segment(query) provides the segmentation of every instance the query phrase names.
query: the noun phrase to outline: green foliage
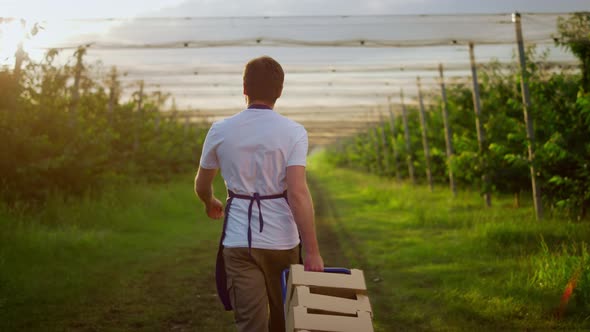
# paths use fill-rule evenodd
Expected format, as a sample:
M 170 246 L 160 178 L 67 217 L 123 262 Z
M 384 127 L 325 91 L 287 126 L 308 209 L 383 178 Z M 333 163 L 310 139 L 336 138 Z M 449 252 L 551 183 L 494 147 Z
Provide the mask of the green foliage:
M 152 181 L 168 179 L 174 174 L 193 168 L 206 132 L 205 124 L 196 127 L 182 125 L 174 117 L 164 117 L 158 110 L 162 101 L 160 96 L 143 95 L 140 103 L 139 98 L 119 104 L 120 86 L 115 73 L 106 87 L 101 79 L 92 79 L 89 74 L 93 67 L 83 63 L 84 48 L 74 53 L 76 64 L 60 66 L 53 64 L 57 50 L 50 50 L 41 63 L 29 62 L 18 77 L 6 70 L 0 72 L 0 139 L 3 143 L 0 160 L 0 198 L 11 203 L 21 200 L 27 202 L 42 201 L 57 193 L 80 194 L 122 177 Z M 78 76 L 78 89 L 74 86 Z M 114 91 L 114 99 L 109 96 Z
M 548 203 L 551 211 L 567 214 L 572 219 L 582 219 L 586 217 L 590 208 L 590 90 L 590 13 L 584 12 L 559 19 L 556 43 L 571 51 L 581 62 L 581 75 L 565 70 L 559 73 L 545 63 L 549 52 L 538 52 L 534 46 L 526 49 L 527 74 L 531 103 L 528 111 L 532 116 L 534 124 L 535 152 L 534 164 L 544 203 Z M 482 108 L 481 122 L 485 133 L 481 150 L 477 139 L 471 87 L 463 84 L 447 85 L 449 119 L 455 155 L 447 159 L 440 112 L 442 107 L 439 91 L 428 92 L 439 105 L 429 109 L 427 120 L 433 178 L 439 182 L 446 182 L 448 168 L 452 170 L 458 184 L 464 187 L 479 188 L 482 192 L 491 191 L 516 194 L 530 191 L 530 174 L 529 147 L 531 143 L 525 131 L 521 90 L 520 68 L 515 63 L 507 68 L 494 60 L 479 69 L 479 85 Z M 410 107 L 408 118 L 410 141 L 406 142 L 401 118 L 397 116 L 392 128 L 386 130 L 387 140 L 393 144 L 377 149 L 371 134 L 363 134 L 344 142 L 336 149 L 332 149 L 330 159 L 334 164 L 367 170 L 380 175 L 393 176 L 396 162 L 403 178 L 409 177 L 405 161 L 412 160 L 416 170 L 415 174 L 421 182 L 425 177 L 425 162 L 421 139 L 421 130 L 416 110 Z M 485 187 L 482 178 L 485 174 L 490 180 L 490 187 Z M 398 151 L 397 161 L 392 158 L 393 146 Z M 381 160 L 389 161 L 389 170 L 383 167 Z M 393 138 L 392 129 L 397 133 Z M 405 148 L 409 144 L 412 150 Z
M 556 44 L 560 45 L 571 51 L 581 61 L 583 78 L 582 81 L 582 86 L 586 92 L 590 92 L 590 12 L 580 12 L 574 13 L 568 18 L 558 18 L 558 29 L 559 35 L 556 39 Z
M 482 106 L 481 122 L 485 133 L 483 147 L 480 151 L 476 133 L 471 87 L 463 84 L 452 84 L 447 87 L 447 97 L 454 155 L 451 159 L 447 159 L 441 111 L 442 101 L 438 90 L 430 91 L 430 98 L 439 103 L 427 111 L 428 137 L 430 147 L 433 178 L 440 183 L 448 182 L 447 174 L 449 167 L 453 172 L 455 179 L 460 186 L 501 193 L 510 193 L 518 196 L 520 192 L 530 192 L 530 163 L 528 159 L 529 140 L 526 135 L 520 86 L 520 70 L 516 64 L 507 67 L 493 61 L 479 68 L 479 83 Z M 528 80 L 532 106 L 528 110 L 534 119 L 535 149 L 535 165 L 543 200 L 555 213 L 565 213 L 573 219 L 583 219 L 587 214 L 590 204 L 590 94 L 580 90 L 580 77 L 571 71 L 557 72 L 545 64 L 548 54 L 531 47 L 526 50 Z M 336 165 L 347 166 L 386 176 L 393 176 L 394 161 L 398 164 L 402 177 L 408 178 L 406 162 L 411 157 L 414 163 L 418 180 L 423 182 L 425 178 L 425 161 L 417 110 L 410 107 L 408 117 L 411 153 L 407 150 L 401 116 L 397 116 L 394 122 L 396 137 L 392 136 L 390 128 L 386 126 L 386 141 L 393 142 L 398 152 L 398 159 L 393 161 L 391 145 L 377 149 L 372 134 L 366 133 L 345 141 L 337 148 L 330 150 L 330 160 Z M 485 173 L 490 180 L 490 187 L 486 188 L 482 180 Z M 384 168 L 381 160 L 389 160 L 390 170 Z

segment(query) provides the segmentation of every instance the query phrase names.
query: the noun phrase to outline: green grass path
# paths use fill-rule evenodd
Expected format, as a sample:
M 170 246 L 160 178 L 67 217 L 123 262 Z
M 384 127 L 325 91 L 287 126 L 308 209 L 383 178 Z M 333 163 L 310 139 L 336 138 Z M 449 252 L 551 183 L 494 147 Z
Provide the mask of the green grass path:
M 310 161 L 311 180 L 321 229 L 329 228 L 335 237 L 343 257 L 351 267 L 357 267 L 364 270 L 375 315 L 376 331 L 543 331 L 547 330 L 590 331 L 590 307 L 581 303 L 581 289 L 576 290 L 563 319 L 558 321 L 553 314 L 571 272 L 554 287 L 538 287 L 531 280 L 543 258 L 549 257 L 548 262 L 559 262 L 558 247 L 590 240 L 590 227 L 584 223 L 571 223 L 561 220 L 547 220 L 541 223 L 533 220 L 530 202 L 520 209 L 513 208 L 510 197 L 494 197 L 494 207 L 486 209 L 480 196 L 471 192 L 460 192 L 454 200 L 446 187 L 437 187 L 432 193 L 424 186 L 412 186 L 360 172 L 329 167 L 320 156 Z M 542 257 L 541 239 L 552 252 Z M 562 272 L 549 270 L 548 276 Z
M 221 222 L 207 219 L 192 191 L 192 178 L 187 177 L 168 184 L 131 186 L 108 191 L 99 198 L 90 198 L 72 201 L 56 199 L 39 213 L 16 216 L 0 209 L 0 331 L 234 331 L 232 314 L 223 311 L 216 294 L 214 280 L 214 267 Z M 325 258 L 335 266 L 347 266 L 336 236 L 326 224 L 318 222 Z M 223 197 L 224 187 L 219 177 L 216 182 L 216 192 Z
M 232 316 L 222 310 L 216 296 L 214 282 L 214 262 L 221 222 L 207 219 L 192 192 L 192 179 L 188 177 L 165 185 L 135 186 L 120 190 L 108 192 L 99 199 L 88 199 L 70 204 L 58 201 L 51 203 L 41 214 L 19 218 L 5 214 L 0 217 L 0 331 L 232 331 Z M 223 193 L 223 184 L 218 180 L 217 191 Z
M 539 251 L 539 236 L 543 235 L 550 246 L 563 241 L 590 238 L 588 230 L 577 225 L 551 223 L 539 224 L 529 220 L 530 211 L 511 209 L 507 201 L 498 201 L 493 209 L 483 210 L 478 195 L 463 193 L 453 201 L 443 187 L 432 193 L 421 187 L 414 188 L 357 172 L 327 168 L 317 158 L 310 161 L 310 186 L 314 195 L 320 244 L 326 265 L 364 269 L 375 316 L 376 331 L 443 331 L 572 329 L 581 330 L 590 329 L 590 321 L 579 307 L 564 321 L 555 321 L 550 312 L 562 291 L 539 291 L 527 283 L 531 272 L 530 257 Z M 223 311 L 215 293 L 214 262 L 221 222 L 207 219 L 192 192 L 192 178 L 187 177 L 168 184 L 131 186 L 108 191 L 100 197 L 66 202 L 56 199 L 38 214 L 18 217 L 0 210 L 0 331 L 233 331 L 232 315 Z M 223 183 L 217 180 L 216 192 L 223 196 Z

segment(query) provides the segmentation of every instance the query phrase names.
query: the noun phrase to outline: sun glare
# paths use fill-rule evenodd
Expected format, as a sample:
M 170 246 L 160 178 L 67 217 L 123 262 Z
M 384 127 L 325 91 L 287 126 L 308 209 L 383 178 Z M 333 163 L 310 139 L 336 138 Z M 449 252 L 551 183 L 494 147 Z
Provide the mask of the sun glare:
M 43 20 L 38 20 L 4 19 L 0 18 L 0 66 L 9 66 L 15 63 L 15 53 L 21 43 L 29 58 L 34 61 L 40 61 L 43 57 L 46 51 L 51 48 L 68 48 L 75 47 L 96 41 L 101 39 L 104 35 L 109 33 L 110 29 L 118 23 L 104 21 L 84 21 L 51 19 Z

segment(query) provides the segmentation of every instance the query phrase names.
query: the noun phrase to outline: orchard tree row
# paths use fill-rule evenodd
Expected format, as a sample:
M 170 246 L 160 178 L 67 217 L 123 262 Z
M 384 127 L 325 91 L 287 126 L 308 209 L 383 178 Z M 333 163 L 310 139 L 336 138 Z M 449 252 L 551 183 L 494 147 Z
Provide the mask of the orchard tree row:
M 175 174 L 194 168 L 206 131 L 206 125 L 190 125 L 172 116 L 163 116 L 159 109 L 169 96 L 160 92 L 150 94 L 144 93 L 143 82 L 138 82 L 132 86 L 123 87 L 116 69 L 112 68 L 109 74 L 95 76 L 96 68 L 83 62 L 86 49 L 80 48 L 73 55 L 66 65 L 55 65 L 58 51 L 50 50 L 39 64 L 28 60 L 25 53 L 17 54 L 17 64 L 15 68 L 7 68 L 0 71 L 0 139 L 1 145 L 0 168 L 0 199 L 9 204 L 20 202 L 41 202 L 52 194 L 78 195 L 118 181 L 156 181 L 168 179 Z M 123 89 L 133 89 L 131 100 L 122 100 Z
M 560 70 L 545 64 L 546 52 L 539 54 L 534 47 L 526 49 L 526 76 L 530 97 L 529 113 L 531 117 L 534 141 L 527 137 L 526 122 L 523 115 L 522 76 L 517 60 L 508 67 L 497 62 L 488 63 L 478 68 L 476 85 L 456 84 L 445 86 L 446 102 L 442 96 L 441 89 L 423 92 L 425 97 L 434 102 L 425 107 L 422 120 L 420 107 L 404 107 L 399 112 L 391 109 L 380 125 L 356 136 L 343 141 L 329 150 L 332 161 L 337 165 L 353 167 L 386 176 L 427 183 L 449 183 L 450 179 L 458 187 L 477 189 L 488 198 L 494 193 L 512 193 L 515 198 L 515 205 L 519 205 L 521 193 L 531 194 L 531 164 L 534 171 L 543 206 L 548 210 L 564 212 L 577 219 L 585 218 L 590 207 L 590 13 L 579 13 L 566 20 L 559 20 L 559 44 L 572 52 L 581 62 L 580 71 Z M 448 129 L 451 152 L 445 138 L 444 111 L 446 106 L 448 117 Z M 479 89 L 480 115 L 475 112 L 474 85 Z M 528 149 L 533 144 L 534 158 L 529 158 Z

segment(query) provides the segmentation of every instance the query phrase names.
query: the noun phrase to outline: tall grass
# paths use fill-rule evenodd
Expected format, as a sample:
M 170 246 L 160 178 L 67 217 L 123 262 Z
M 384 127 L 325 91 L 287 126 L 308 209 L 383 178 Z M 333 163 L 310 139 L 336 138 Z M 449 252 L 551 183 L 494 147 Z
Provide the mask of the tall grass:
M 535 270 L 530 280 L 535 287 L 548 290 L 557 296 L 566 292 L 566 288 L 571 282 L 572 292 L 572 301 L 576 302 L 578 306 L 587 308 L 588 318 L 590 320 L 590 253 L 587 243 L 583 241 L 579 242 L 564 243 L 556 250 L 551 250 L 544 240 L 541 241 L 541 252 L 532 257 L 533 266 Z
M 461 190 L 454 199 L 447 187 L 436 187 L 432 193 L 426 186 L 417 186 L 356 171 L 331 168 L 320 153 L 312 159 L 309 166 L 317 186 L 325 188 L 323 195 L 330 196 L 336 216 L 330 218 L 344 245 L 343 250 L 351 265 L 363 268 L 369 281 L 370 295 L 379 322 L 377 330 L 434 331 L 477 331 L 562 329 L 583 331 L 590 329 L 589 309 L 587 300 L 588 278 L 587 242 L 590 237 L 590 228 L 587 223 L 574 222 L 556 217 L 540 222 L 535 220 L 530 199 L 523 199 L 521 208 L 513 208 L 512 197 L 494 197 L 494 206 L 487 209 L 478 193 Z M 582 265 L 578 282 L 564 315 L 560 317 L 554 315 L 566 287 L 573 273 Z
M 192 177 L 178 178 L 167 184 L 131 184 L 115 186 L 95 195 L 91 194 L 78 198 L 54 195 L 41 209 L 34 209 L 0 206 L 0 331 L 64 331 L 72 321 L 90 322 L 97 318 L 121 294 L 126 294 L 128 285 L 136 283 L 144 278 L 144 273 L 159 265 L 172 263 L 179 251 L 188 248 L 212 251 L 207 256 L 211 259 L 195 262 L 205 271 L 213 271 L 214 250 L 218 237 L 220 224 L 207 221 L 200 205 L 192 192 Z M 154 311 L 146 320 L 157 320 L 163 311 Z M 151 310 L 142 301 L 136 310 Z M 222 192 L 222 183 L 218 181 L 218 192 Z

